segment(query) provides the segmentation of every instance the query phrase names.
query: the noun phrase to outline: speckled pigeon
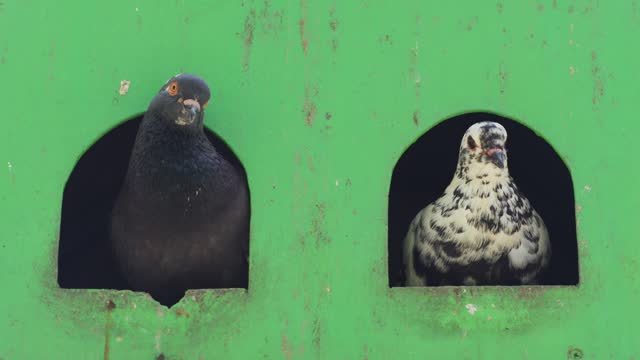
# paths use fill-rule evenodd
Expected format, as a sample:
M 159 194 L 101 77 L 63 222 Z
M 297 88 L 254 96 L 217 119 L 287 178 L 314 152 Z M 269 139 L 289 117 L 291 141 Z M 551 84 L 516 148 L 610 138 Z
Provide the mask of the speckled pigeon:
M 551 252 L 548 232 L 542 219 L 519 190 L 509 173 L 506 148 L 507 132 L 503 126 L 494 122 L 481 122 L 473 125 L 467 130 L 462 139 L 457 167 L 453 179 L 442 196 L 418 213 L 412 222 L 405 237 L 403 258 L 406 286 L 471 285 L 512 285 L 537 284 L 540 275 L 549 263 Z
M 139 128 L 126 176 L 112 213 L 111 226 L 111 239 L 117 261 L 123 274 L 133 290 L 148 292 L 162 304 L 173 305 L 182 297 L 186 289 L 247 287 L 248 275 L 249 200 L 245 177 L 216 151 L 205 135 L 203 128 L 204 109 L 210 97 L 210 90 L 203 80 L 193 75 L 181 74 L 170 79 L 152 100 Z

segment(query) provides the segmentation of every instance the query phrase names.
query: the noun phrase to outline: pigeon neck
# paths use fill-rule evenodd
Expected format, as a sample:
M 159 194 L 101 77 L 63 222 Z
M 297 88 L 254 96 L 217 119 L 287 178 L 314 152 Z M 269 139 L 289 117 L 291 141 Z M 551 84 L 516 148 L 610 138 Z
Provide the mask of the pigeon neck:
M 204 143 L 209 144 L 204 133 L 203 128 L 201 124 L 186 125 L 184 126 L 175 124 L 169 120 L 163 119 L 153 115 L 144 118 L 140 126 L 136 140 L 136 148 L 141 148 L 148 149 L 152 148 L 161 153 L 168 153 L 172 152 L 179 153 L 194 147 L 198 147 Z
M 505 162 L 503 169 L 490 162 L 479 161 L 475 158 L 465 153 L 460 154 L 454 178 L 462 181 L 467 184 L 475 182 L 499 181 L 503 179 L 509 179 L 510 175 L 509 174 L 508 163 Z
M 184 183 L 184 179 L 193 180 L 195 184 L 199 184 L 203 178 L 210 177 L 211 171 L 215 172 L 220 163 L 220 159 L 213 145 L 209 142 L 201 128 L 187 129 L 182 129 L 177 126 L 153 117 L 145 118 L 139 128 L 129 167 L 129 174 L 142 183 L 150 182 L 155 184 L 161 181 L 173 182 L 177 177 Z

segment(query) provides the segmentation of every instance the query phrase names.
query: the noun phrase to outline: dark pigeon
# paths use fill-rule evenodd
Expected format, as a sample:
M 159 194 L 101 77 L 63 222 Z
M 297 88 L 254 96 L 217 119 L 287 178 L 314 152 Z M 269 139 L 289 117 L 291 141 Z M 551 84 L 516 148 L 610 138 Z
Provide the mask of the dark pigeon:
M 248 278 L 249 200 L 246 180 L 243 174 L 220 155 L 206 137 L 203 128 L 204 109 L 210 97 L 210 90 L 203 80 L 193 75 L 181 74 L 169 80 L 152 100 L 139 128 L 126 176 L 112 213 L 111 228 L 111 239 L 117 261 L 132 290 L 147 292 L 162 304 L 170 306 L 179 301 L 187 289 L 218 288 L 247 288 Z

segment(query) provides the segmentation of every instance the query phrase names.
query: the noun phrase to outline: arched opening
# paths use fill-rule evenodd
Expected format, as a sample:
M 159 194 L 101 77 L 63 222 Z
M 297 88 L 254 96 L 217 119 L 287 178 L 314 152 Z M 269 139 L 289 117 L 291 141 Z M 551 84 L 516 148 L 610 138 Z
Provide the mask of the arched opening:
M 118 269 L 109 240 L 109 232 L 110 214 L 124 179 L 137 133 L 143 114 L 120 124 L 111 130 L 94 143 L 78 160 L 66 183 L 63 195 L 58 256 L 58 283 L 61 288 L 102 289 L 130 289 Z M 246 172 L 240 161 L 226 143 L 213 132 L 205 128 L 205 133 L 218 152 L 232 164 L 240 173 L 245 184 L 247 184 Z M 174 305 L 162 303 L 169 306 Z
M 549 233 L 552 253 L 548 269 L 538 281 L 538 285 L 575 285 L 579 282 L 574 192 L 571 176 L 568 168 L 550 144 L 527 127 L 513 120 L 489 113 L 467 113 L 449 119 L 438 124 L 420 137 L 405 151 L 394 168 L 389 192 L 388 237 L 389 286 L 404 286 L 403 251 L 403 242 L 412 221 L 418 212 L 440 197 L 453 178 L 457 163 L 460 142 L 466 130 L 476 122 L 491 121 L 502 124 L 508 132 L 507 146 L 509 171 L 519 189 L 529 200 L 531 204 L 544 220 Z

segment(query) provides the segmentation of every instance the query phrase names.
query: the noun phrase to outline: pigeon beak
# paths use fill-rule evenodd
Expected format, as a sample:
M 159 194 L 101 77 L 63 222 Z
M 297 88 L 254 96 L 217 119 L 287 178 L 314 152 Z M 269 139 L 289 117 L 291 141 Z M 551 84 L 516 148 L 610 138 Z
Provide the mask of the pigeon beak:
M 496 147 L 492 147 L 486 150 L 485 153 L 488 158 L 489 158 L 491 162 L 501 169 L 504 168 L 507 159 L 506 154 L 503 147 L 497 146 Z
M 196 119 L 201 111 L 201 107 L 198 101 L 193 99 L 187 99 L 182 101 L 183 107 L 180 111 L 175 123 L 183 126 L 192 124 Z

